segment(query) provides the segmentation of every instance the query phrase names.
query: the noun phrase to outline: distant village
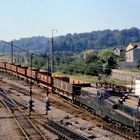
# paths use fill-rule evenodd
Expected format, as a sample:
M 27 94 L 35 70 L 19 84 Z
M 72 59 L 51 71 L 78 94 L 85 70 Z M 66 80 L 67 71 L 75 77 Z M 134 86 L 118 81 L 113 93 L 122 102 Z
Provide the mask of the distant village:
M 120 63 L 120 67 L 130 67 L 128 68 L 132 67 L 136 67 L 137 63 L 140 58 L 140 42 L 135 43 L 131 42 L 133 43 L 129 43 L 126 47 L 127 48 L 120 48 L 118 47 L 114 48 L 114 53 L 118 56 L 126 58 L 126 61 L 121 64 Z
M 112 69 L 111 77 L 117 79 L 129 81 L 131 81 L 135 80 L 136 77 L 140 77 L 140 73 L 138 72 L 126 71 L 131 68 L 136 68 L 140 62 L 140 42 L 130 42 L 127 46 L 121 47 L 115 47 L 113 50 L 114 54 L 119 57 L 124 58 L 125 58 L 124 61 L 120 63 L 118 69 Z M 97 51 L 93 50 L 86 50 L 84 53 L 84 58 L 86 58 L 86 56 L 90 54 L 91 55 L 97 55 Z
M 140 42 L 132 42 L 127 45 L 128 46 L 122 47 L 115 47 L 113 50 L 113 51 L 115 55 L 120 57 L 125 58 L 125 62 L 123 62 L 119 65 L 121 66 L 119 67 L 128 68 L 136 67 L 137 63 L 137 62 L 140 58 Z M 87 50 L 82 54 L 84 54 L 84 58 L 85 60 L 86 56 L 90 54 L 91 55 L 96 55 L 97 53 L 97 51 L 95 50 Z

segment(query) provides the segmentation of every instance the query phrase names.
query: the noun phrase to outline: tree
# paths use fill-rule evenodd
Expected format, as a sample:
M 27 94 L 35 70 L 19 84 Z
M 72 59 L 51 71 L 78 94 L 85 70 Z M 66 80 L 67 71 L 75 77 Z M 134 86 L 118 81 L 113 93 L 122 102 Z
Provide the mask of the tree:
M 105 49 L 101 50 L 101 52 L 99 54 L 100 59 L 105 60 L 103 61 L 107 61 L 108 57 L 114 54 L 112 49 Z
M 108 62 L 108 67 L 112 68 L 110 69 L 116 68 L 117 64 L 117 61 L 115 55 L 110 55 L 112 56 L 109 56 L 107 60 Z
M 93 75 L 97 76 L 102 73 L 102 67 L 103 69 L 102 64 L 102 62 L 100 61 L 96 61 L 92 63 L 91 63 L 85 67 L 85 74 L 90 75 L 92 75 L 95 76 Z
M 98 60 L 98 57 L 95 55 L 87 55 L 85 61 L 87 63 L 91 63 Z

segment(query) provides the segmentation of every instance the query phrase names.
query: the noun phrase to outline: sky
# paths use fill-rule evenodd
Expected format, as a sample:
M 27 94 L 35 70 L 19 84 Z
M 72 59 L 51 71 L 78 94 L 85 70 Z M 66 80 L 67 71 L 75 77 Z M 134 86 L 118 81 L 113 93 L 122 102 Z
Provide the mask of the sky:
M 110 30 L 117 29 L 121 30 L 124 29 L 128 29 L 132 27 L 136 27 L 140 29 L 140 13 L 139 9 L 140 5 L 140 0 L 0 0 L 0 40 L 10 41 L 10 40 L 22 38 L 27 37 L 38 36 L 42 36 L 51 37 L 52 33 L 52 29 L 56 29 L 58 32 L 53 32 L 53 36 L 64 35 L 68 33 L 79 33 L 95 31 L 99 30 L 112 29 Z

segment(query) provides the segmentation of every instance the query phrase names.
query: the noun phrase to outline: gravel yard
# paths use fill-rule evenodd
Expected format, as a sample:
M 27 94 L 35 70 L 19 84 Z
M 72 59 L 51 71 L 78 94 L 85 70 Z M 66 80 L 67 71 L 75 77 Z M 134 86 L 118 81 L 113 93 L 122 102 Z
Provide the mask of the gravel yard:
M 19 129 L 14 120 L 6 109 L 3 108 L 2 104 L 0 104 L 0 140 L 18 140 L 22 139 L 23 140 L 23 139 L 20 133 Z
M 67 112 L 63 110 L 59 109 L 52 105 L 47 117 L 61 123 L 62 124 L 75 131 L 82 135 L 83 135 L 95 140 L 125 140 L 125 139 L 108 131 L 103 130 L 102 128 L 98 127 L 93 123 L 87 121 Z M 9 112 L 6 110 L 0 105 L 0 140 L 18 140 L 22 139 L 21 135 L 19 131 L 18 127 L 14 121 L 12 117 L 11 119 Z M 39 100 L 38 98 L 34 97 L 34 93 L 33 95 L 34 107 L 35 112 L 39 113 L 41 115 L 45 115 L 45 104 L 44 102 Z M 14 91 L 12 92 L 15 92 L 14 97 L 18 99 L 27 104 L 29 100 L 29 96 L 23 94 L 19 92 Z M 4 81 L 11 82 L 16 85 L 23 87 L 28 88 L 27 84 L 22 84 L 19 82 L 14 82 L 8 79 L 3 79 Z M 52 137 L 52 140 L 57 139 L 57 137 Z M 38 94 L 40 91 L 41 90 L 38 90 Z

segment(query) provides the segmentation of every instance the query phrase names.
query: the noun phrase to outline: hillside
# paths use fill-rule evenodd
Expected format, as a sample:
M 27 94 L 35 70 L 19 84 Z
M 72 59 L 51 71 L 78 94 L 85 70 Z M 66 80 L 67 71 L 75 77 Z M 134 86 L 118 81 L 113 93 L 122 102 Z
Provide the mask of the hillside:
M 98 50 L 106 48 L 109 48 L 117 46 L 124 46 L 128 43 L 131 42 L 140 41 L 140 29 L 136 28 L 133 27 L 133 28 L 121 30 L 108 30 L 98 31 L 94 31 L 87 33 L 80 33 L 78 34 L 76 33 L 72 35 L 73 34 L 68 34 L 65 36 L 59 36 L 54 38 L 55 42 L 55 49 L 54 47 L 55 52 L 65 52 L 78 53 L 84 50 L 89 49 L 94 49 Z M 14 40 L 14 44 L 19 47 L 32 51 L 44 52 L 48 53 L 51 46 L 51 42 L 50 38 L 47 38 L 43 36 L 36 36 L 38 37 L 22 38 L 18 40 Z M 10 50 L 10 46 L 1 42 L 0 43 L 0 52 L 2 53 L 11 51 Z

